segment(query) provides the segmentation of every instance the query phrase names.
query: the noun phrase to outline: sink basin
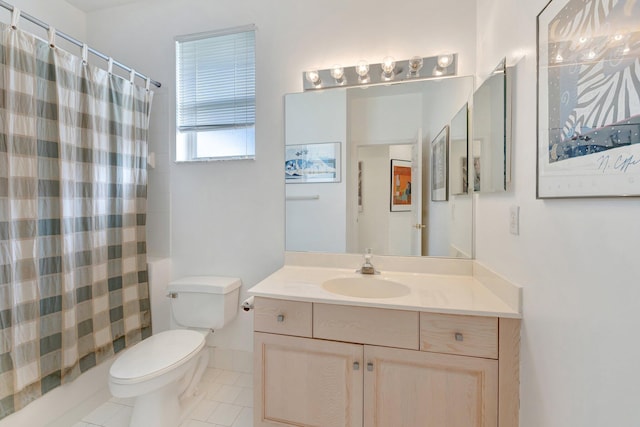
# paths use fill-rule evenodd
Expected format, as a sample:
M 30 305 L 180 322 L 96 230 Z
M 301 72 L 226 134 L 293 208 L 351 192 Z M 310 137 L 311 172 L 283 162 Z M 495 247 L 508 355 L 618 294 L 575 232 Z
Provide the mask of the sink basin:
M 391 298 L 403 296 L 409 294 L 410 290 L 406 285 L 383 278 L 369 277 L 342 277 L 328 280 L 322 283 L 322 288 L 329 292 L 351 297 L 368 298 Z

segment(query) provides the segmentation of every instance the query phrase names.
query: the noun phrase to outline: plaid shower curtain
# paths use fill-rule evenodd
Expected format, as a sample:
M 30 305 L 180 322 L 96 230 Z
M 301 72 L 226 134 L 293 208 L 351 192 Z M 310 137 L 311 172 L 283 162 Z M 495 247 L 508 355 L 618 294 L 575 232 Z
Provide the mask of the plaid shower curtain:
M 151 334 L 145 239 L 147 134 L 152 93 L 108 72 L 86 64 L 79 58 L 25 32 L 0 23 L 0 394 L 0 419 L 19 409 L 33 400 Z

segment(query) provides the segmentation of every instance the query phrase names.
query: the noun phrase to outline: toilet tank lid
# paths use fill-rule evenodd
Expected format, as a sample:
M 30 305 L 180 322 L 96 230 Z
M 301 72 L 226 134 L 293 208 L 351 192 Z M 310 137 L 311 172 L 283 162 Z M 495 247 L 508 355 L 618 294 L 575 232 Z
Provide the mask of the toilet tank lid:
M 215 276 L 191 276 L 175 280 L 170 282 L 166 289 L 170 292 L 195 292 L 219 294 L 226 294 L 233 291 L 241 286 L 241 279 L 233 277 Z

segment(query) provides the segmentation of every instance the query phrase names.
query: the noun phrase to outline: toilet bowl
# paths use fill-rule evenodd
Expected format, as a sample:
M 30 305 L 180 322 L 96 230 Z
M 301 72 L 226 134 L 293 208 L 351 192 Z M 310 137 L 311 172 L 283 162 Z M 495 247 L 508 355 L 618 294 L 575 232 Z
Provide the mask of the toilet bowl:
M 221 277 L 192 277 L 171 282 L 168 288 L 170 300 L 171 324 L 174 329 L 155 334 L 123 352 L 112 365 L 109 372 L 109 389 L 114 397 L 135 399 L 129 427 L 177 427 L 205 395 L 196 388 L 208 364 L 209 353 L 205 344 L 206 336 L 211 330 L 221 328 L 237 314 L 240 279 Z

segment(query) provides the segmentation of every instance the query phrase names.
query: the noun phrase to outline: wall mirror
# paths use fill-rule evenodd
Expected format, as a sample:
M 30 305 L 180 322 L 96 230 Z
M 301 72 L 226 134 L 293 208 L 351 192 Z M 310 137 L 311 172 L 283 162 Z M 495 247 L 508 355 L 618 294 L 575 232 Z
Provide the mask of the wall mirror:
M 305 251 L 343 253 L 362 253 L 368 248 L 381 255 L 463 257 L 473 257 L 473 204 L 469 172 L 467 105 L 473 93 L 473 77 L 467 76 L 378 86 L 345 88 L 291 94 L 285 95 L 286 250 L 291 251 Z
M 504 58 L 489 76 L 473 94 L 473 120 L 472 167 L 475 191 L 483 193 L 501 192 L 506 191 L 510 176 L 510 108 L 509 85 L 507 74 L 507 69 Z

